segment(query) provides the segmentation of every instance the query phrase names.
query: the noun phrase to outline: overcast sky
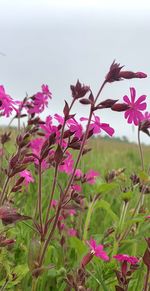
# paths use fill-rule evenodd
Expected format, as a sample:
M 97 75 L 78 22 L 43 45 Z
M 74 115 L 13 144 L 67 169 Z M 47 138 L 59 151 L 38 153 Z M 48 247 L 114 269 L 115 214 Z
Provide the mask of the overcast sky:
M 129 89 L 132 85 L 137 89 L 137 96 L 147 94 L 148 110 L 150 110 L 150 5 L 148 0 L 139 1 L 131 0 L 122 1 L 104 0 L 53 0 L 55 1 L 47 0 L 0 0 L 0 84 L 3 84 L 6 90 L 13 98 L 22 99 L 26 93 L 32 94 L 40 90 L 41 83 L 48 84 L 53 94 L 53 100 L 50 104 L 46 114 L 52 114 L 56 112 L 61 113 L 64 99 L 70 100 L 70 84 L 74 84 L 78 78 L 81 82 L 91 86 L 95 95 L 108 70 L 110 65 L 114 59 L 118 62 L 125 66 L 126 70 L 142 71 L 148 74 L 148 78 L 139 80 L 134 79 L 111 84 L 105 88 L 102 95 L 102 99 L 112 98 L 121 100 L 123 96 L 129 94 Z M 117 137 L 125 135 L 131 140 L 136 140 L 136 128 L 133 132 L 132 126 L 126 124 L 122 114 L 108 111 L 98 113 L 101 117 L 102 122 L 109 122 L 112 127 L 115 127 Z M 87 107 L 79 105 L 75 108 L 80 116 L 87 115 Z M 142 136 L 144 142 L 149 143 L 148 137 Z M 5 120 L 1 119 L 1 125 Z

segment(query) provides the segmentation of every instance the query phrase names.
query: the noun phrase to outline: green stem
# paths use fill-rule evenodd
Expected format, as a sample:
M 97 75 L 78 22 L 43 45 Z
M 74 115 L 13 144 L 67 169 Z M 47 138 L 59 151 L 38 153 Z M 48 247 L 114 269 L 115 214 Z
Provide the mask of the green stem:
M 32 287 L 31 291 L 36 291 L 37 287 L 36 289 L 37 285 L 37 279 L 36 278 L 32 278 Z

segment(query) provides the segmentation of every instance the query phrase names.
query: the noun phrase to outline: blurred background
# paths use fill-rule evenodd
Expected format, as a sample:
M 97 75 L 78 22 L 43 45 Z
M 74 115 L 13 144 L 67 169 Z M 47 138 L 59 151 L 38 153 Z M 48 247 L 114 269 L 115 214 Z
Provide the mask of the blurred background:
M 78 78 L 83 83 L 90 86 L 94 93 L 96 94 L 110 66 L 114 59 L 122 65 L 125 65 L 125 70 L 141 71 L 148 74 L 148 79 L 135 79 L 112 83 L 106 86 L 101 97 L 103 99 L 111 98 L 122 100 L 124 95 L 129 95 L 129 87 L 135 87 L 137 91 L 137 97 L 143 94 L 147 95 L 148 110 L 150 110 L 150 9 L 149 1 L 145 0 L 141 1 L 129 0 L 124 1 L 102 0 L 29 0 L 0 0 L 0 9 L 1 13 L 0 22 L 0 84 L 4 85 L 6 92 L 14 98 L 21 100 L 25 97 L 27 91 L 29 95 L 39 91 L 43 83 L 48 85 L 53 94 L 53 99 L 50 103 L 48 108 L 46 114 L 62 113 L 64 103 L 64 99 L 71 100 L 70 88 L 70 84 L 75 84 Z M 109 110 L 105 110 L 105 112 L 98 112 L 102 122 L 106 122 L 115 128 L 115 135 L 120 137 L 125 136 L 131 141 L 136 141 L 137 137 L 137 129 L 127 124 L 122 113 L 113 112 Z M 86 116 L 88 107 L 78 104 L 74 110 L 78 112 L 78 118 L 82 116 Z M 149 138 L 143 134 L 141 140 L 149 145 Z M 5 118 L 1 118 L 0 124 L 4 125 L 8 122 Z

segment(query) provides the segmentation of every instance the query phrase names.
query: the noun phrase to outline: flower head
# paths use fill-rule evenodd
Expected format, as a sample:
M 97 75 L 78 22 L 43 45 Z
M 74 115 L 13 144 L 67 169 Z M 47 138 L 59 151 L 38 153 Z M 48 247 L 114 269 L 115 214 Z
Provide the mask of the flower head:
M 85 175 L 86 182 L 90 184 L 94 184 L 96 179 L 97 176 L 98 178 L 99 174 L 99 173 L 91 169 L 91 170 L 88 171 Z
M 146 102 L 142 102 L 146 100 L 146 95 L 144 95 L 140 96 L 135 102 L 136 91 L 135 88 L 131 87 L 130 90 L 131 97 L 131 101 L 130 102 L 129 97 L 125 95 L 123 98 L 125 103 L 127 103 L 129 105 L 129 109 L 126 110 L 125 115 L 124 115 L 128 122 L 129 123 L 135 123 L 133 124 L 138 125 L 141 120 L 142 122 L 143 116 L 143 115 L 141 111 L 145 110 L 147 105 Z
M 52 94 L 49 90 L 48 85 L 43 85 L 41 86 L 42 90 L 41 91 L 36 93 L 32 98 L 31 108 L 29 108 L 28 112 L 31 114 L 36 113 L 40 113 L 44 111 L 45 107 L 48 107 L 48 99 L 51 99 L 52 98 Z
M 74 162 L 72 155 L 68 152 L 67 151 L 67 156 L 66 158 L 60 166 L 59 164 L 59 170 L 60 172 L 64 172 L 69 175 L 71 174 L 73 170 L 73 166 Z
M 3 86 L 1 84 L 0 89 L 0 115 L 8 117 L 10 116 L 14 108 L 14 105 L 15 103 L 11 97 L 5 93 L 5 90 Z
M 82 134 L 83 134 L 83 130 L 82 125 L 78 123 L 75 119 L 76 118 L 73 118 L 67 121 L 67 126 L 68 126 L 70 131 L 73 132 L 75 137 L 80 138 L 81 138 Z
M 122 262 L 126 262 L 132 265 L 136 265 L 139 261 L 138 258 L 134 257 L 135 256 L 130 256 L 126 254 L 118 254 L 114 256 L 113 257 L 117 260 L 119 260 L 117 261 L 124 263 Z
M 77 236 L 77 232 L 74 228 L 70 228 L 69 230 L 68 228 L 68 235 L 72 237 Z
M 112 127 L 111 128 L 109 124 L 105 123 L 101 123 L 99 116 L 96 116 L 94 113 L 93 115 L 93 119 L 91 120 L 92 122 L 90 125 L 90 129 L 94 131 L 92 132 L 95 134 L 97 134 L 101 132 L 101 130 L 105 131 L 108 135 L 113 136 L 114 132 L 114 129 Z M 82 121 L 88 120 L 88 119 L 83 117 L 79 119 Z
M 28 186 L 28 184 L 32 182 L 33 183 L 34 182 L 34 178 L 32 176 L 31 172 L 27 170 L 25 170 L 19 173 L 20 177 L 26 178 L 24 180 L 25 185 Z
M 88 243 L 91 249 L 91 251 L 93 254 L 94 255 L 97 257 L 101 258 L 102 260 L 107 261 L 109 260 L 109 258 L 107 254 L 104 250 L 104 249 L 103 245 L 99 244 L 101 245 L 96 245 L 96 241 L 95 240 L 91 238 L 89 242 Z

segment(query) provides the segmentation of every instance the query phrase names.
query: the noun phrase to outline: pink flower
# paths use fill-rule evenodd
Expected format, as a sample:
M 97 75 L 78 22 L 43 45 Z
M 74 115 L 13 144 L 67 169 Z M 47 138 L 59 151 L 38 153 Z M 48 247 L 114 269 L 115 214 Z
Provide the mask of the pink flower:
M 72 237 L 77 236 L 77 231 L 75 229 L 71 228 L 69 229 L 68 230 L 68 235 Z
M 132 265 L 134 265 L 138 263 L 139 261 L 136 257 L 127 255 L 128 254 L 118 254 L 112 257 L 114 258 L 120 262 L 127 262 Z
M 150 121 L 150 112 L 146 112 L 143 114 L 143 118 L 142 121 L 148 121 L 146 120 Z
M 104 249 L 103 245 L 99 244 L 101 245 L 96 245 L 96 241 L 95 240 L 91 238 L 89 242 L 88 243 L 91 249 L 91 253 L 97 257 L 101 258 L 102 260 L 107 261 L 109 260 L 109 258 L 107 254 L 104 250 Z
M 94 184 L 95 182 L 96 177 L 99 176 L 99 173 L 91 169 L 91 170 L 88 171 L 85 175 L 86 182 L 90 184 Z
M 140 96 L 135 102 L 136 91 L 135 88 L 131 87 L 130 89 L 131 101 L 130 101 L 128 96 L 125 95 L 123 98 L 124 102 L 128 104 L 129 108 L 130 109 L 127 109 L 124 115 L 130 125 L 132 122 L 136 125 L 138 125 L 141 120 L 142 122 L 143 116 L 143 115 L 141 111 L 145 110 L 147 105 L 146 102 L 142 102 L 146 99 L 146 95 L 144 95 Z
M 72 173 L 73 169 L 74 160 L 73 160 L 72 156 L 68 151 L 67 154 L 67 158 L 62 162 L 64 163 L 59 166 L 59 170 L 60 172 L 64 172 L 69 175 Z
M 74 209 L 69 209 L 69 211 L 68 212 L 70 216 L 74 216 L 76 214 L 76 210 Z
M 40 138 L 36 138 L 34 139 L 30 142 L 30 146 L 32 150 L 32 151 L 36 156 L 40 157 L 40 155 L 41 149 L 45 140 L 46 139 Z
M 81 192 L 81 190 L 82 190 L 80 185 L 76 184 L 74 185 L 71 186 L 71 187 L 74 191 Z
M 40 113 L 44 111 L 45 107 L 48 107 L 48 99 L 51 99 L 52 98 L 52 94 L 49 90 L 48 85 L 42 85 L 42 91 L 37 93 L 32 97 L 32 101 L 31 106 L 33 108 L 29 108 L 28 112 L 31 114 L 36 113 Z
M 101 132 L 101 130 L 105 131 L 108 135 L 112 136 L 114 134 L 114 130 L 113 128 L 108 125 L 110 124 L 105 123 L 101 123 L 100 120 L 100 118 L 94 114 L 93 113 L 93 118 L 95 119 L 90 120 L 93 122 L 90 125 L 90 129 L 92 129 L 94 134 L 97 134 Z M 82 121 L 88 120 L 87 118 L 83 118 L 83 117 L 79 119 Z
M 33 153 L 34 154 L 39 158 L 40 157 L 41 149 L 45 141 L 45 139 L 43 138 L 37 138 L 35 139 L 30 142 L 30 146 Z M 47 169 L 48 165 L 46 161 L 44 160 L 43 159 L 41 166 L 42 166 L 42 170 L 43 170 Z M 39 163 L 38 159 L 35 158 L 34 162 L 37 166 Z
M 45 124 L 41 124 L 40 126 L 43 130 L 45 132 L 45 136 L 48 137 L 53 133 L 56 133 L 57 136 L 61 135 L 60 134 L 58 131 L 57 126 L 54 126 L 52 121 L 52 117 L 50 115 L 46 117 L 46 119 Z
M 54 117 L 58 122 L 59 124 L 63 125 L 64 121 L 64 117 L 60 116 L 59 114 L 55 114 Z
M 26 178 L 24 180 L 25 185 L 28 186 L 28 185 L 31 181 L 33 183 L 34 182 L 34 178 L 32 176 L 31 172 L 27 170 L 25 170 L 19 173 L 20 177 Z
M 54 208 L 56 208 L 58 201 L 54 199 L 53 199 L 51 203 L 51 206 Z
M 8 117 L 10 116 L 14 108 L 14 105 L 15 103 L 11 97 L 5 93 L 5 90 L 3 86 L 1 84 L 0 86 L 0 115 Z
M 83 133 L 83 130 L 82 125 L 78 123 L 75 119 L 76 118 L 73 118 L 67 121 L 67 126 L 68 126 L 70 131 L 73 132 L 74 132 L 74 136 L 78 138 L 82 138 L 81 137 Z
M 75 174 L 76 179 L 77 178 L 81 178 L 83 174 L 81 170 L 80 169 L 76 169 Z

